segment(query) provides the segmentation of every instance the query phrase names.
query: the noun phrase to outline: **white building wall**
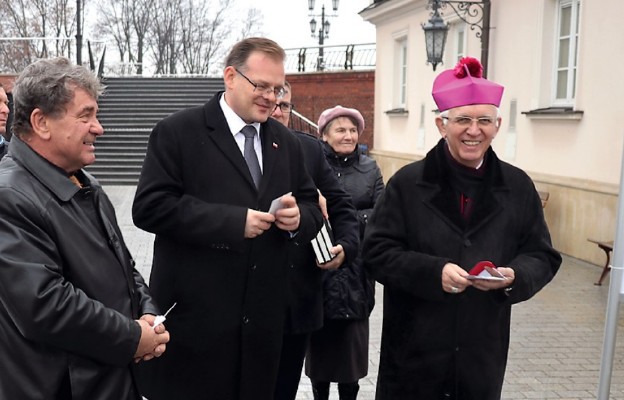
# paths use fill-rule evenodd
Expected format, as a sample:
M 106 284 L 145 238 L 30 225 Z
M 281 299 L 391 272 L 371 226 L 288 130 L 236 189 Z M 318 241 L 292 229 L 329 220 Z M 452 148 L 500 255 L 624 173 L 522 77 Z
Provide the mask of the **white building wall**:
M 581 0 L 576 92 L 574 110 L 584 112 L 580 118 L 572 119 L 559 115 L 546 119 L 527 116 L 523 112 L 552 106 L 558 0 L 492 0 L 488 78 L 505 86 L 501 109 L 503 123 L 493 146 L 499 157 L 527 171 L 535 179 L 537 187 L 552 193 L 545 211 L 556 245 L 563 252 L 601 264 L 603 256 L 599 250 L 587 247 L 587 236 L 604 240 L 613 239 L 620 170 L 624 148 L 624 77 L 624 24 L 620 21 L 624 15 L 624 0 Z M 440 137 L 434 124 L 436 106 L 431 97 L 431 84 L 438 73 L 455 65 L 453 36 L 457 25 L 452 25 L 445 52 L 445 63 L 434 72 L 426 62 L 424 35 L 421 25 L 429 20 L 431 11 L 426 8 L 428 0 L 387 0 L 371 6 L 359 15 L 376 26 L 377 52 L 375 107 L 375 140 L 374 151 L 387 179 L 402 164 L 422 157 L 436 144 Z M 406 36 L 408 41 L 408 92 L 406 113 L 388 114 L 395 106 L 394 96 L 397 79 L 395 45 L 397 37 Z M 481 44 L 474 31 L 465 28 L 466 55 L 481 58 Z M 452 24 L 460 23 L 455 14 L 448 6 L 442 11 L 445 19 Z M 516 100 L 515 129 L 509 127 L 512 100 Z M 425 124 L 420 121 L 422 103 L 425 107 Z

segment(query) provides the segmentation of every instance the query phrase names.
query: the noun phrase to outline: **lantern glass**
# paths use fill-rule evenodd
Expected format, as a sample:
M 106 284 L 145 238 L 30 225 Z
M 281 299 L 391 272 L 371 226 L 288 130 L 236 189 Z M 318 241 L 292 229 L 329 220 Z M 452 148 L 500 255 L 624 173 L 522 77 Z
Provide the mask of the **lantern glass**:
M 317 23 L 314 17 L 310 21 L 310 27 L 312 35 L 313 36 L 315 36 Z
M 339 6 L 339 0 L 332 0 L 332 3 L 333 11 L 337 11 L 337 10 Z
M 445 24 L 439 15 L 435 15 L 427 22 L 429 23 L 423 25 L 423 29 L 425 34 L 426 49 L 427 55 L 427 62 L 431 63 L 435 72 L 437 64 L 441 63 L 443 58 L 445 44 L 449 28 L 447 24 Z
M 310 11 L 312 11 L 314 8 L 315 4 L 315 0 L 308 0 L 308 6 Z

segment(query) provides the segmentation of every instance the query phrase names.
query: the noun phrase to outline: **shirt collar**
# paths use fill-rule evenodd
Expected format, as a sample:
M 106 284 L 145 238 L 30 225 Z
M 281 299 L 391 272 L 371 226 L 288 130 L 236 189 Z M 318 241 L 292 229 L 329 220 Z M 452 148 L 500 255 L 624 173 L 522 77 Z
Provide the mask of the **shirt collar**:
M 235 135 L 241 131 L 243 127 L 247 125 L 251 125 L 255 127 L 257 132 L 260 133 L 260 123 L 256 122 L 249 124 L 245 123 L 232 109 L 225 100 L 225 93 L 223 93 L 219 101 L 221 107 L 232 135 Z

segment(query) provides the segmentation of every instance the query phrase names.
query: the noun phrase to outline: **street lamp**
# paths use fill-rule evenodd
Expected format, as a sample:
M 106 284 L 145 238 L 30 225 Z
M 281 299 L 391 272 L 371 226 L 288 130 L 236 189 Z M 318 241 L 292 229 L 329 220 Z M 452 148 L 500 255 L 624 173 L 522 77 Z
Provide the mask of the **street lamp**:
M 313 18 L 310 21 L 311 36 L 314 38 L 318 37 L 319 44 L 319 48 L 317 64 L 317 70 L 322 71 L 324 67 L 324 39 L 329 38 L 330 22 L 326 18 L 338 16 L 335 13 L 337 11 L 339 4 L 339 0 L 332 0 L 332 6 L 334 14 L 325 14 L 325 5 L 323 4 L 321 8 L 321 14 L 312 14 L 315 6 L 315 0 L 308 0 L 309 16 Z M 321 17 L 318 33 L 317 32 L 317 22 L 315 17 Z
M 77 21 L 76 28 L 76 64 L 81 66 L 82 62 L 82 22 L 81 24 L 82 18 L 82 0 L 76 0 L 76 23 Z
M 491 5 L 490 0 L 470 1 L 429 0 L 429 5 L 433 11 L 432 16 L 426 24 L 421 24 L 425 33 L 425 40 L 427 56 L 427 62 L 432 64 L 434 72 L 437 65 L 442 62 L 447 34 L 449 29 L 448 24 L 444 23 L 439 10 L 449 5 L 460 19 L 469 25 L 471 30 L 476 30 L 475 34 L 477 38 L 481 38 L 481 63 L 483 67 L 483 77 L 487 76 L 489 45 L 490 15 L 490 9 Z

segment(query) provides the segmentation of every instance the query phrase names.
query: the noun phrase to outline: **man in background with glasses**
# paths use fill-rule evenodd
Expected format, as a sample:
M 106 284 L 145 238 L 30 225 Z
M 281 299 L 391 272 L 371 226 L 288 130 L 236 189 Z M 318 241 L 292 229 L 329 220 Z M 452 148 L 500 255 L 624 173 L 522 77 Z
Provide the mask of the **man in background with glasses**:
M 294 240 L 307 244 L 316 235 L 322 223 L 317 191 L 305 168 L 301 144 L 284 126 L 269 117 L 284 94 L 284 50 L 273 41 L 262 38 L 247 38 L 234 45 L 226 59 L 223 73 L 225 92 L 218 93 L 204 105 L 181 111 L 160 121 L 152 131 L 133 207 L 134 222 L 140 228 L 156 234 L 150 288 L 156 301 L 165 309 L 176 303 L 176 307 L 166 320 L 171 339 L 167 358 L 141 371 L 142 390 L 149 400 L 169 399 L 226 399 L 231 400 L 272 399 L 281 349 L 286 303 L 289 246 Z
M 454 68 L 440 73 L 433 84 L 433 98 L 441 112 L 435 121 L 442 138 L 424 159 L 403 167 L 391 178 L 368 223 L 363 245 L 366 267 L 377 281 L 384 285 L 384 319 L 376 396 L 376 400 L 415 399 L 463 399 L 500 400 L 509 346 L 511 309 L 512 305 L 530 298 L 552 280 L 561 263 L 561 256 L 552 246 L 540 199 L 533 182 L 525 172 L 499 159 L 491 146 L 502 122 L 498 111 L 504 87 L 481 77 L 482 67 L 477 59 L 465 57 Z
M 290 267 L 288 275 L 288 301 L 282 349 L 274 400 L 295 400 L 306 352 L 312 332 L 321 329 L 323 323 L 322 269 L 335 269 L 347 265 L 356 258 L 359 244 L 359 228 L 356 211 L 350 196 L 341 186 L 325 157 L 319 138 L 303 132 L 291 129 L 292 134 L 300 140 L 303 147 L 306 167 L 320 193 L 321 207 L 324 217 L 330 221 L 333 233 L 333 247 L 331 251 L 335 258 L 323 264 L 317 264 L 315 254 L 310 242 L 294 242 L 290 250 Z M 274 109 L 271 117 L 281 122 L 284 126 L 288 126 L 293 108 L 291 101 L 292 89 L 289 83 L 285 81 L 285 93 Z

